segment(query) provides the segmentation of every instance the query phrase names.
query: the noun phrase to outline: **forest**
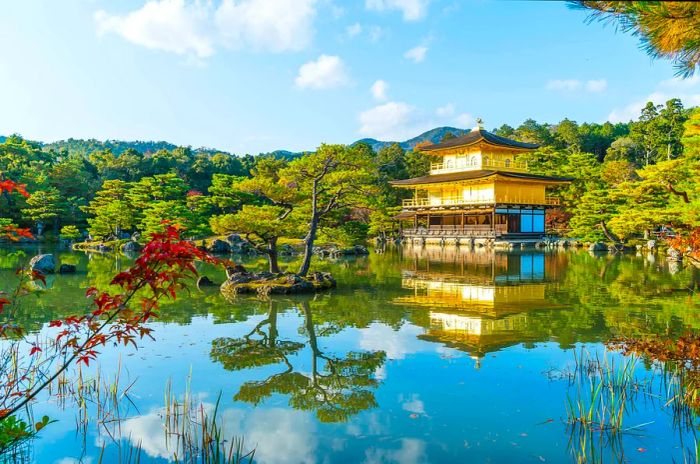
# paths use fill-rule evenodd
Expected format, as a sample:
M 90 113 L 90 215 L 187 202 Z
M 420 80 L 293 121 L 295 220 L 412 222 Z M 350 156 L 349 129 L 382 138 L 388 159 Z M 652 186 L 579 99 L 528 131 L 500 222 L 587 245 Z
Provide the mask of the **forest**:
M 12 134 L 0 144 L 0 175 L 25 185 L 31 196 L 27 198 L 5 194 L 0 199 L 0 224 L 32 228 L 39 240 L 116 239 L 137 233 L 145 236 L 161 229 L 163 219 L 182 225 L 186 237 L 198 239 L 238 232 L 263 253 L 275 253 L 278 238 L 303 238 L 309 234 L 309 224 L 322 240 L 348 245 L 362 243 L 373 236 L 385 239 L 399 233 L 399 224 L 393 219 L 401 200 L 411 193 L 390 187 L 389 181 L 427 174 L 430 161 L 419 149 L 404 150 L 397 142 L 375 151 L 362 141 L 351 145 L 322 145 L 314 152 L 299 155 L 274 153 L 237 156 L 215 150 L 173 146 L 164 142 L 106 142 L 71 140 L 45 145 Z M 586 241 L 602 240 L 621 243 L 669 229 L 676 236 L 689 238 L 700 224 L 699 204 L 700 110 L 684 107 L 680 99 L 671 99 L 664 105 L 646 104 L 637 120 L 626 123 L 578 123 L 567 118 L 553 125 L 528 119 L 516 128 L 504 124 L 492 132 L 517 140 L 540 144 L 539 150 L 522 156 L 533 173 L 572 177 L 574 182 L 556 192 L 563 206 L 548 213 L 547 222 L 549 232 Z

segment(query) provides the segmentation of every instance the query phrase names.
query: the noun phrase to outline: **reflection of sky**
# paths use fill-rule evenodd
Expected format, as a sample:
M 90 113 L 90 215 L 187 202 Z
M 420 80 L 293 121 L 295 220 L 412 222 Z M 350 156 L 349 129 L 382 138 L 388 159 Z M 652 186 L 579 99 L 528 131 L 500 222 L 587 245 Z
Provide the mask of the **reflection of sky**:
M 513 346 L 488 354 L 481 360 L 481 370 L 474 369 L 474 361 L 456 349 L 419 339 L 431 327 L 431 310 L 434 315 L 442 312 L 434 308 L 411 309 L 412 312 L 390 302 L 407 291 L 400 288 L 400 270 L 393 275 L 392 288 L 383 288 L 366 308 L 353 301 L 353 291 L 319 296 L 308 303 L 312 309 L 319 308 L 318 320 L 333 319 L 333 313 L 324 314 L 318 302 L 330 301 L 334 310 L 346 304 L 352 311 L 377 311 L 363 320 L 375 321 L 319 338 L 319 345 L 326 354 L 347 354 L 350 351 L 386 351 L 387 361 L 374 374 L 382 382 L 375 392 L 379 407 L 359 413 L 343 424 L 320 423 L 313 412 L 295 410 L 289 405 L 289 396 L 273 395 L 257 407 L 232 399 L 244 382 L 263 380 L 284 369 L 279 364 L 232 372 L 210 359 L 211 341 L 217 337 L 242 337 L 266 316 L 260 314 L 231 317 L 219 302 L 212 315 L 183 318 L 183 323 L 154 323 L 156 342 L 144 341 L 139 350 L 106 348 L 100 360 L 106 375 L 118 365 L 120 355 L 123 365 L 122 386 L 137 380 L 130 394 L 139 411 L 130 408 L 121 433 L 134 443 L 142 442 L 144 462 L 163 462 L 162 457 L 168 455 L 158 414 L 163 405 L 163 391 L 168 379 L 172 379 L 173 395 L 182 396 L 191 374 L 190 389 L 209 405 L 221 393 L 220 412 L 227 436 L 243 436 L 247 445 L 255 446 L 257 463 L 570 462 L 573 459 L 567 449 L 568 436 L 561 419 L 565 415 L 566 381 L 550 381 L 545 373 L 552 369 L 561 369 L 573 362 L 572 351 L 564 351 L 554 342 L 540 342 L 527 349 L 513 340 Z M 72 464 L 80 458 L 81 437 L 74 434 L 74 411 L 61 412 L 52 404 L 40 403 L 35 406 L 35 415 L 47 414 L 60 421 L 46 428 L 33 449 L 36 462 Z M 646 427 L 644 439 L 625 437 L 628 454 L 633 453 L 633 462 L 663 462 L 678 438 L 672 431 L 670 415 L 640 409 L 629 424 L 654 422 Z M 580 313 L 571 310 L 546 310 L 550 301 L 544 301 L 540 313 L 529 312 L 523 330 L 537 330 L 538 341 L 568 336 L 566 330 Z M 283 308 L 294 304 L 279 303 L 279 339 L 308 342 L 299 310 L 283 312 Z M 110 443 L 92 424 L 84 463 L 96 463 L 101 443 Z M 311 373 L 311 354 L 308 346 L 289 358 L 298 373 Z M 597 324 L 599 313 L 581 311 L 576 327 Z M 388 326 L 380 311 L 405 311 Z M 85 278 L 77 275 L 76 280 L 56 276 L 56 287 Z M 468 319 L 454 319 L 455 328 L 472 328 Z M 596 327 L 590 329 L 586 339 L 600 339 Z M 114 462 L 115 454 L 108 444 L 106 462 Z M 633 451 L 641 446 L 649 451 L 644 454 Z M 623 310 L 605 315 L 627 315 Z M 499 318 L 493 320 L 508 323 L 511 319 Z M 231 314 L 240 306 L 231 305 Z
M 265 408 L 249 410 L 234 408 L 230 408 L 221 412 L 219 424 L 224 436 L 236 436 L 245 437 L 246 448 L 255 447 L 256 461 L 262 464 L 300 464 L 313 463 L 317 444 L 315 433 L 316 426 L 309 413 L 281 408 Z M 146 414 L 128 419 L 121 425 L 121 434 L 129 440 L 133 446 L 140 446 L 149 458 L 167 458 L 173 456 L 174 439 L 167 440 L 163 432 L 163 424 L 164 408 L 152 410 Z M 203 407 L 209 413 L 213 412 L 214 404 L 204 402 Z
M 364 329 L 360 329 L 360 337 L 359 344 L 360 348 L 370 351 L 385 351 L 388 360 L 396 360 L 403 359 L 408 355 L 418 352 L 422 350 L 434 349 L 415 337 L 425 331 L 421 328 L 408 324 L 403 325 L 400 329 L 396 330 L 386 325 L 378 323 L 374 323 Z

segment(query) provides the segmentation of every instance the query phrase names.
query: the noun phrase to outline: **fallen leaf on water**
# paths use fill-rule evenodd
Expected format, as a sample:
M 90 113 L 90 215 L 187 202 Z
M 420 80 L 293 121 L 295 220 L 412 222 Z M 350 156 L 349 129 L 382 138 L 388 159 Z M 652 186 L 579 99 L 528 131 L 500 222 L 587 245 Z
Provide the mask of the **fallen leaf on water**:
M 411 413 L 409 417 L 412 419 L 416 419 L 420 416 L 419 415 L 415 413 Z
M 542 456 L 538 456 L 538 458 L 541 462 L 545 462 L 547 460 Z
M 645 448 L 639 447 L 641 448 L 637 448 L 637 451 L 641 453 L 645 452 L 648 450 Z

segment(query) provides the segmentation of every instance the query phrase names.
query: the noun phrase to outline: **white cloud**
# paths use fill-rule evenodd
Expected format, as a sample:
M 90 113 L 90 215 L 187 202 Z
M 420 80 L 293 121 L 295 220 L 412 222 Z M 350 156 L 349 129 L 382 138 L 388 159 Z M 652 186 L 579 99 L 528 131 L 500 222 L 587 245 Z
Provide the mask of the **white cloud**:
M 208 9 L 199 2 L 187 3 L 183 0 L 150 0 L 139 9 L 122 16 L 109 14 L 102 10 L 97 11 L 94 16 L 97 26 L 98 35 L 109 33 L 116 33 L 128 41 L 150 49 L 166 51 L 182 55 L 194 55 L 200 58 L 211 56 L 214 52 L 214 46 L 213 39 L 207 31 L 206 23 L 208 15 Z
M 370 41 L 374 43 L 377 42 L 385 36 L 386 34 L 385 30 L 379 26 L 375 26 L 377 25 L 371 27 L 369 31 L 369 35 Z
M 349 80 L 343 61 L 337 56 L 332 56 L 323 54 L 315 61 L 311 61 L 302 65 L 296 78 L 295 82 L 298 87 L 303 88 L 328 89 L 338 87 L 347 84 Z
M 559 79 L 547 81 L 546 88 L 547 90 L 564 91 L 575 91 L 581 88 L 581 84 L 580 80 L 570 79 L 563 80 Z
M 598 79 L 596 80 L 588 80 L 585 87 L 588 92 L 597 93 L 603 92 L 607 87 L 607 79 Z
M 379 101 L 383 101 L 388 100 L 387 93 L 389 86 L 387 82 L 383 80 L 377 80 L 371 87 L 371 91 L 373 98 Z
M 259 51 L 281 52 L 302 50 L 309 44 L 314 36 L 314 20 L 316 16 L 315 0 L 223 0 L 216 8 L 211 0 L 149 0 L 140 8 L 123 15 L 112 15 L 103 10 L 97 11 L 94 16 L 98 34 L 114 33 L 135 44 L 149 48 L 203 59 L 213 55 L 218 47 L 222 46 L 237 49 L 246 48 Z
M 362 349 L 370 351 L 384 351 L 388 359 L 392 360 L 397 359 L 403 359 L 409 354 L 419 352 L 421 343 L 417 336 L 423 333 L 423 330 L 414 326 L 403 325 L 399 330 L 395 330 L 386 324 L 375 323 L 361 330 L 361 334 L 359 344 Z
M 404 57 L 413 61 L 417 63 L 424 61 L 428 50 L 428 46 L 420 45 L 411 49 L 404 53 Z
M 423 111 L 407 103 L 391 101 L 364 111 L 359 114 L 360 129 L 358 131 L 360 135 L 387 141 L 400 141 L 414 137 L 428 130 L 441 126 L 451 126 L 455 125 L 462 128 L 471 128 L 474 124 L 474 119 L 470 113 L 462 113 L 456 116 L 456 107 L 450 103 L 431 112 Z
M 255 49 L 275 52 L 296 51 L 303 49 L 310 43 L 314 33 L 313 22 L 316 15 L 315 0 L 223 0 L 215 15 L 215 22 L 222 40 L 229 46 L 236 48 L 251 47 Z
M 365 5 L 368 10 L 380 11 L 395 10 L 401 11 L 404 20 L 409 21 L 419 20 L 425 17 L 428 8 L 429 0 L 366 0 Z
M 632 102 L 624 106 L 613 109 L 608 115 L 607 120 L 611 122 L 627 122 L 638 119 L 641 111 L 647 103 L 651 101 L 655 104 L 663 104 L 667 101 L 673 98 L 680 98 L 684 105 L 687 107 L 700 105 L 700 76 L 695 76 L 687 79 L 675 78 L 662 81 L 657 85 L 657 89 L 643 98 L 636 99 Z
M 386 464 L 390 463 L 403 464 L 417 464 L 427 462 L 428 458 L 426 452 L 426 445 L 423 440 L 412 438 L 402 438 L 400 448 L 396 449 L 392 449 L 370 448 L 365 451 L 365 459 L 364 464 Z
M 438 117 L 450 117 L 454 115 L 455 113 L 455 106 L 453 103 L 449 103 L 444 106 L 440 107 L 436 110 L 436 113 Z
M 583 82 L 577 79 L 554 79 L 547 82 L 545 86 L 547 90 L 573 93 L 582 90 L 591 93 L 602 93 L 607 87 L 607 79 L 594 79 Z
M 467 113 L 461 113 L 455 120 L 456 124 L 461 128 L 472 128 L 476 122 L 475 119 L 471 114 Z
M 411 397 L 404 400 L 404 398 L 399 398 L 403 410 L 416 414 L 420 414 L 421 415 L 425 414 L 425 407 L 423 402 L 420 398 L 418 394 L 412 394 Z
M 402 140 L 415 135 L 413 128 L 415 115 L 415 108 L 405 103 L 399 102 L 389 102 L 361 112 L 359 116 L 360 126 L 359 133 L 362 135 L 383 140 Z
M 350 37 L 354 37 L 358 35 L 362 32 L 362 26 L 361 24 L 357 22 L 353 24 L 346 27 L 346 34 Z
M 249 411 L 232 408 L 223 411 L 220 415 L 219 426 L 225 438 L 240 436 L 245 438 L 246 445 L 255 446 L 255 461 L 264 464 L 311 464 L 315 462 L 315 451 L 318 444 L 312 415 L 306 412 L 277 408 L 266 408 Z M 151 458 L 171 459 L 177 448 L 177 441 L 167 438 L 163 426 L 164 408 L 156 408 L 146 414 L 126 419 L 119 430 L 120 437 L 127 439 L 134 445 L 139 447 Z M 202 403 L 205 412 L 209 414 L 215 409 L 212 403 Z M 194 410 L 200 410 L 198 405 Z

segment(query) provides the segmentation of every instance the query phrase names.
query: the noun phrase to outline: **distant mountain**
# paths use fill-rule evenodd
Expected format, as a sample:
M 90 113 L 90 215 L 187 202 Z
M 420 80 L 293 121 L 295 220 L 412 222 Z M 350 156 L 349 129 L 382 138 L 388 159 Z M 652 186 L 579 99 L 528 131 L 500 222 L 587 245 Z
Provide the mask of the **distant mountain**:
M 156 152 L 161 149 L 170 150 L 177 149 L 177 145 L 164 141 L 129 141 L 111 140 L 101 141 L 94 139 L 70 139 L 49 143 L 41 145 L 46 149 L 52 149 L 58 151 L 64 150 L 86 156 L 95 151 L 109 149 L 118 156 L 128 149 L 133 149 L 142 153 Z M 432 129 L 405 141 L 382 141 L 371 138 L 360 139 L 352 144 L 364 143 L 370 146 L 373 150 L 377 151 L 384 147 L 397 143 L 405 150 L 410 150 L 421 142 L 439 143 L 449 132 L 455 136 L 460 136 L 469 132 L 469 130 L 446 126 Z M 305 152 L 294 152 L 286 150 L 276 150 L 268 153 L 261 153 L 261 155 L 269 155 L 290 160 L 300 156 Z M 192 150 L 197 153 L 206 153 L 210 154 L 227 152 L 211 148 L 198 148 Z M 6 140 L 6 136 L 0 136 L 0 144 Z
M 439 143 L 446 134 L 450 133 L 456 136 L 460 136 L 469 132 L 469 130 L 461 129 L 447 126 L 443 126 L 429 130 L 417 136 L 407 140 L 399 142 L 395 141 L 381 141 L 371 138 L 360 139 L 352 144 L 364 143 L 370 146 L 375 151 L 377 151 L 384 147 L 397 143 L 405 150 L 409 150 L 413 148 L 418 144 L 427 141 L 431 143 Z
M 71 138 L 42 145 L 47 149 L 52 149 L 56 151 L 61 151 L 65 150 L 71 153 L 75 153 L 86 156 L 95 151 L 109 149 L 117 156 L 129 149 L 133 149 L 142 153 L 155 152 L 162 149 L 171 150 L 178 147 L 177 145 L 163 141 L 129 141 L 111 140 L 101 141 L 94 139 L 76 139 Z

